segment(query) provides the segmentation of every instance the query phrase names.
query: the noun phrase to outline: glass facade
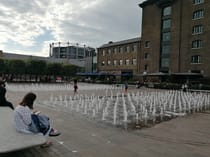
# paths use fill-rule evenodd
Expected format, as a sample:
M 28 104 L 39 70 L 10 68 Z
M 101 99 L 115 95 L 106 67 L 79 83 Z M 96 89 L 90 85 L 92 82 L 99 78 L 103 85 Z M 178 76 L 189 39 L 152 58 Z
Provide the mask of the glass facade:
M 164 21 L 163 19 L 162 29 L 170 29 L 171 25 L 171 19 L 165 19 Z
M 167 72 L 169 71 L 170 61 L 170 49 L 171 33 L 171 20 L 172 8 L 171 6 L 167 6 L 162 8 L 162 26 L 161 30 L 162 34 L 161 36 L 161 40 L 160 61 L 160 71 Z
M 163 16 L 166 16 L 171 15 L 171 6 L 170 6 L 163 8 Z
M 164 32 L 166 33 L 162 33 L 162 41 L 170 41 L 170 32 Z

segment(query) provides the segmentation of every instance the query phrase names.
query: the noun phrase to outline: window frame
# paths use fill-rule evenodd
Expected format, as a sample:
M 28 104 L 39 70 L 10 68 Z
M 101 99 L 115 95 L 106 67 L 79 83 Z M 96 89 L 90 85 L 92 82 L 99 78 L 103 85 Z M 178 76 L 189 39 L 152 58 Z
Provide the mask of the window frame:
M 197 5 L 201 4 L 205 2 L 205 0 L 193 0 L 193 4 L 196 5 Z
M 196 20 L 204 18 L 204 10 L 202 9 L 198 10 L 197 10 L 193 12 L 193 16 L 192 19 L 195 20 Z
M 192 47 L 191 45 L 192 49 L 199 49 L 203 47 L 203 40 L 195 40 L 193 41 L 192 42 Z
M 124 51 L 123 47 L 120 47 L 120 53 L 123 54 L 124 52 Z
M 125 60 L 125 65 L 130 65 L 130 60 L 128 59 Z
M 145 48 L 150 48 L 151 44 L 151 42 L 147 40 L 146 42 L 145 40 Z
M 144 58 L 145 60 L 150 58 L 150 53 L 146 52 L 144 54 Z
M 102 50 L 102 56 L 105 56 L 106 52 L 106 50 Z
M 115 47 L 114 50 L 114 54 L 116 55 L 118 51 L 117 52 L 117 47 Z
M 132 64 L 135 65 L 137 64 L 137 62 L 136 58 L 133 58 L 132 60 Z
M 119 61 L 119 65 L 123 65 L 123 60 L 121 58 Z
M 171 39 L 171 32 L 163 32 L 162 35 L 162 41 L 165 42 L 172 40 Z
M 193 35 L 199 34 L 202 34 L 204 30 L 203 25 L 195 25 L 194 27 L 193 25 L 192 32 Z
M 165 29 L 170 29 L 171 27 L 171 19 L 166 19 L 162 20 L 162 27 L 163 31 Z M 167 24 L 167 22 L 168 22 L 168 23 Z M 166 28 L 166 26 L 167 26 L 167 27 Z
M 111 65 L 111 61 L 109 60 L 107 60 L 107 66 Z
M 202 63 L 202 59 L 201 55 L 194 55 L 192 56 L 191 57 L 191 64 L 201 64 Z
M 167 6 L 163 8 L 162 13 L 162 17 L 169 16 L 171 15 L 172 11 L 172 7 L 171 6 Z M 170 11 L 169 12 L 169 13 L 166 12 Z M 169 10 L 167 10 L 168 8 Z M 169 9 L 169 8 L 170 8 L 171 9 Z
M 113 65 L 116 66 L 117 66 L 117 60 L 113 60 Z

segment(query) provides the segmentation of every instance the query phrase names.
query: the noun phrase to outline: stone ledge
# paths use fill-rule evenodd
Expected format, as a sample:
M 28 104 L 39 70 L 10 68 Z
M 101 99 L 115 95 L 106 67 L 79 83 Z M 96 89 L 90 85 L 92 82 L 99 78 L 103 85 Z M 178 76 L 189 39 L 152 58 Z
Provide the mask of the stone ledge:
M 44 144 L 46 142 L 46 138 L 44 136 L 40 135 L 28 134 L 18 133 L 15 129 L 13 123 L 13 111 L 8 107 L 0 107 L 0 148 L 0 153 L 6 153 L 15 151 L 32 147 Z

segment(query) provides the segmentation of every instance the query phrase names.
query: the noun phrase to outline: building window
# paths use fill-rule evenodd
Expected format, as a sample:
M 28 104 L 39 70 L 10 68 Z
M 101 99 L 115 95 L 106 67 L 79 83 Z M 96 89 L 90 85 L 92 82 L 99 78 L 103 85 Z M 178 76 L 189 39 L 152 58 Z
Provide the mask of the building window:
M 199 55 L 195 55 L 191 57 L 191 63 L 196 63 L 194 64 L 198 63 L 201 63 L 201 56 Z
M 166 58 L 167 56 L 169 59 L 170 47 L 169 45 L 165 45 L 163 46 L 162 47 L 162 54 L 161 52 L 162 56 L 162 57 Z
M 134 45 L 133 48 L 133 50 L 136 54 L 137 50 L 137 45 Z
M 101 66 L 105 66 L 105 61 L 102 61 Z
M 199 19 L 204 17 L 204 11 L 202 10 L 197 10 L 199 11 L 195 11 L 193 14 L 193 19 L 196 20 L 194 19 Z
M 129 65 L 130 64 L 130 60 L 128 59 L 126 59 L 126 65 Z
M 107 62 L 107 65 L 110 65 L 111 63 L 111 61 L 109 59 Z
M 117 64 L 117 60 L 114 60 L 113 63 L 115 67 Z
M 132 64 L 135 65 L 136 65 L 136 59 L 134 59 L 136 58 L 132 59 Z
M 103 56 L 105 56 L 105 50 L 103 50 L 102 53 Z
M 117 48 L 114 48 L 114 54 L 117 54 Z
M 193 4 L 195 5 L 199 4 L 204 3 L 204 0 L 193 0 Z
M 170 32 L 164 32 L 166 33 L 162 33 L 162 41 L 170 41 Z
M 195 25 L 197 26 L 193 26 L 192 33 L 193 34 L 199 34 L 203 33 L 203 26 L 201 25 Z
M 111 49 L 108 49 L 108 55 L 111 55 Z
M 120 52 L 122 55 L 123 51 L 123 47 L 120 47 Z
M 162 58 L 161 61 L 161 67 L 169 67 L 169 58 Z
M 165 19 L 167 20 L 163 20 L 163 24 L 162 28 L 165 29 L 169 29 L 171 26 L 171 19 Z
M 147 71 L 148 69 L 148 65 L 144 65 L 144 71 Z
M 131 52 L 130 51 L 130 46 L 127 46 L 126 49 L 127 53 Z
M 148 53 L 144 53 L 144 59 L 148 59 L 150 56 L 150 54 Z
M 150 41 L 146 41 L 145 43 L 145 47 L 148 48 L 150 47 Z
M 192 41 L 192 48 L 202 48 L 202 40 L 194 40 L 196 41 Z
M 120 60 L 119 65 L 123 65 L 123 60 Z
M 168 7 L 163 8 L 163 16 L 167 16 L 171 15 L 171 6 L 166 6 Z

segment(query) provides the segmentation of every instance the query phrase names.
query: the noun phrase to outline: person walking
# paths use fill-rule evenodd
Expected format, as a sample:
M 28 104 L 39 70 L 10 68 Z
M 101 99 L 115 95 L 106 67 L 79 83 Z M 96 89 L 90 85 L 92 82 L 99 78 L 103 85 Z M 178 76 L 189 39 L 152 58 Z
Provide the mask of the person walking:
M 128 84 L 127 80 L 124 84 L 125 93 L 127 93 L 128 88 Z
M 78 93 L 78 89 L 77 80 L 75 78 L 74 83 L 74 95 Z

